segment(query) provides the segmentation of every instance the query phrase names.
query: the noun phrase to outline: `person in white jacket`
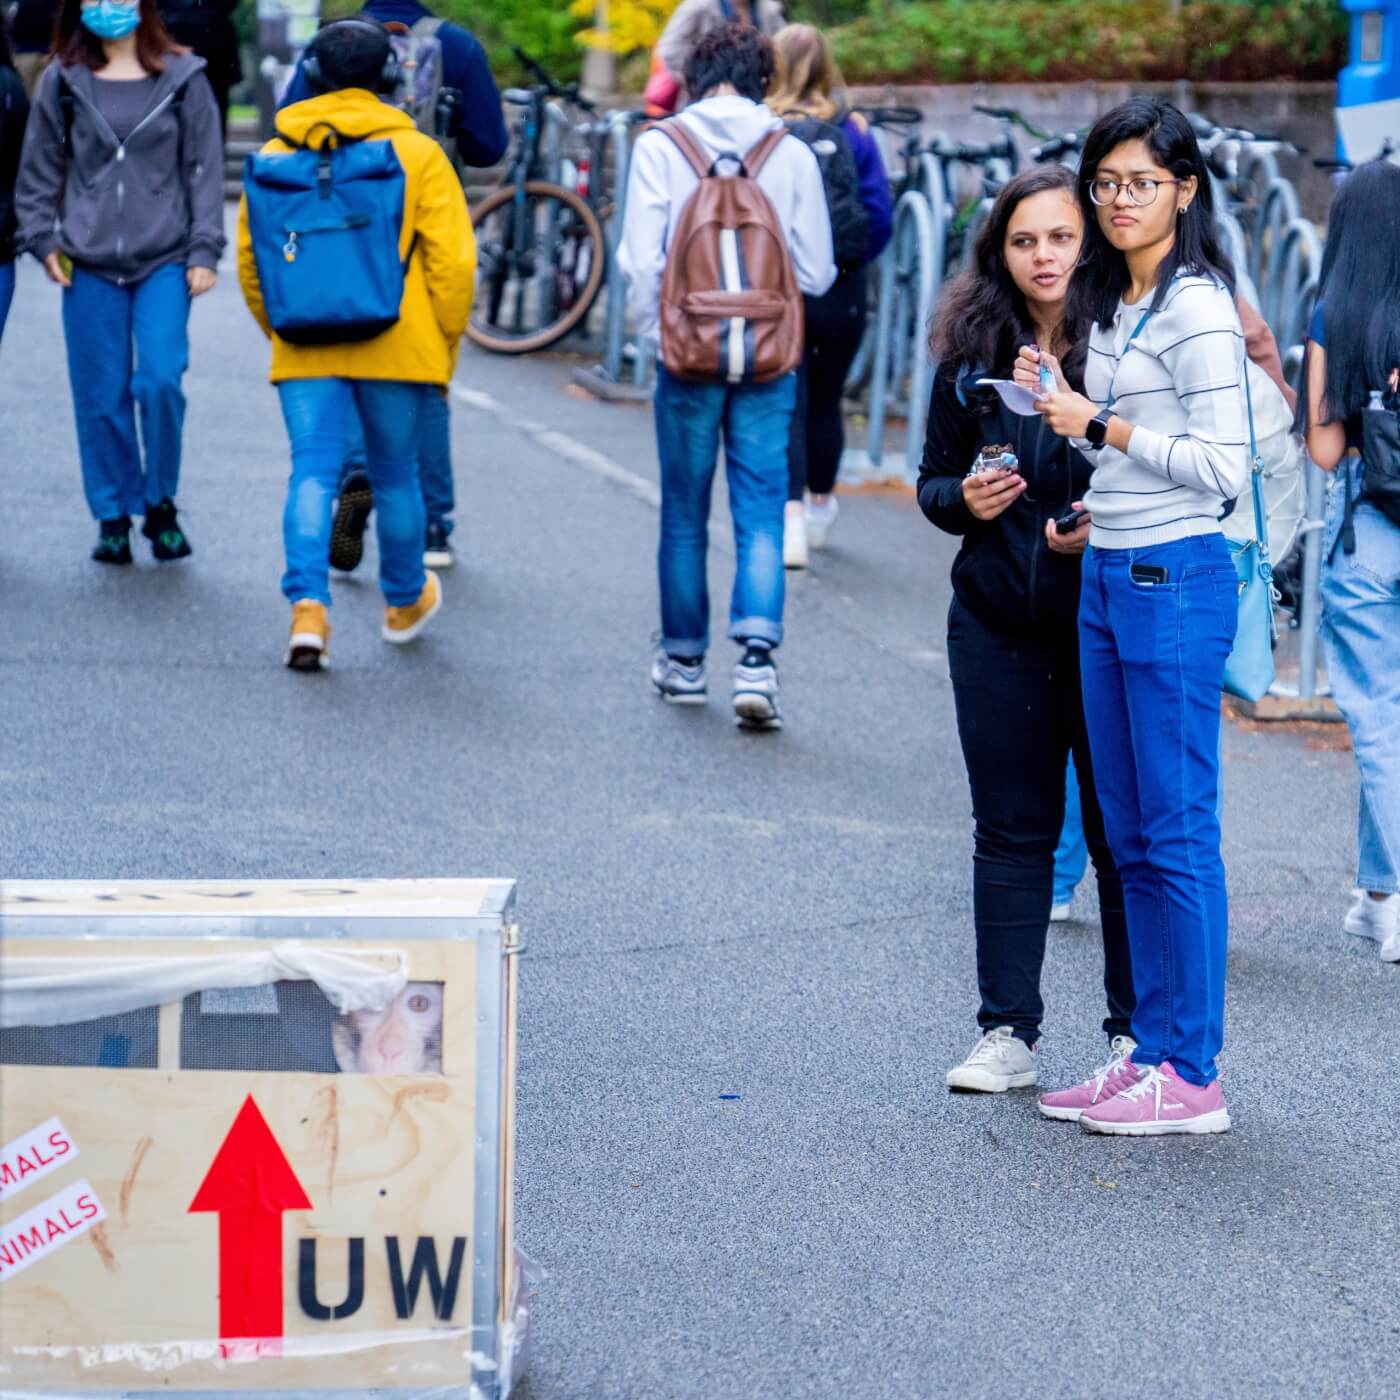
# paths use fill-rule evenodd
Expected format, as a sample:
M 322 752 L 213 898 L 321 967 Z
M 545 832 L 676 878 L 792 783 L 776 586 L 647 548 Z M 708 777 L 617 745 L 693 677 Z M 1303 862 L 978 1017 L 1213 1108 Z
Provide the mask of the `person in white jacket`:
M 728 635 L 744 649 L 735 671 L 733 701 L 737 721 L 746 728 L 780 728 L 777 673 L 771 654 L 781 641 L 785 582 L 782 555 L 788 440 L 795 399 L 794 374 L 765 383 L 700 383 L 680 380 L 658 366 L 655 406 L 663 499 L 658 564 L 662 622 L 660 648 L 650 675 L 656 693 L 672 703 L 704 704 L 707 693 L 705 655 L 709 640 L 707 577 L 708 514 L 719 443 L 723 435 L 737 559 Z M 774 69 L 770 41 L 751 26 L 728 23 L 703 35 L 687 59 L 684 80 L 698 99 L 676 118 L 715 156 L 741 156 L 782 122 L 761 104 Z M 632 157 L 619 266 L 629 285 L 629 302 L 639 336 L 657 340 L 659 292 L 679 214 L 699 183 L 695 170 L 663 131 L 649 131 L 639 138 Z M 803 142 L 790 137 L 781 141 L 758 173 L 757 183 L 774 207 L 801 292 L 817 297 L 830 288 L 836 274 L 824 186 L 815 156 Z

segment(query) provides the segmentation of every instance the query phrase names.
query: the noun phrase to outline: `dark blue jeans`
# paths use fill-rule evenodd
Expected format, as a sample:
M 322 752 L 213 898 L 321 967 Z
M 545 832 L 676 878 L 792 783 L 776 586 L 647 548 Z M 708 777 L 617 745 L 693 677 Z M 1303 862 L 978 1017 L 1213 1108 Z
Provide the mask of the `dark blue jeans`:
M 734 641 L 761 640 L 775 647 L 781 642 L 785 584 L 782 557 L 784 515 L 788 484 L 788 442 L 795 400 L 794 374 L 766 384 L 734 385 L 684 382 L 659 367 L 654 404 L 661 473 L 662 499 L 658 561 L 662 622 L 662 648 L 672 656 L 703 656 L 709 644 L 709 603 L 707 583 L 708 531 L 712 486 L 722 439 L 737 557 L 728 634 Z
M 438 386 L 427 386 L 420 416 L 417 447 L 418 469 L 428 525 L 439 524 L 447 535 L 451 534 L 454 523 L 451 518 L 455 503 L 450 437 L 450 419 L 447 392 Z M 345 454 L 341 482 L 352 472 L 366 470 L 366 455 L 364 430 L 358 414 L 353 412 L 347 416 Z
M 1080 613 L 1080 653 L 1084 701 L 1096 784 L 1107 834 L 1123 885 L 1136 1001 L 1132 1022 L 1137 1064 L 1171 1062 L 1183 1079 L 1201 1086 L 1213 1081 L 1223 1037 L 1228 911 L 1218 812 L 1221 690 L 1225 663 L 1234 641 L 1238 610 L 1238 580 L 1223 536 L 1215 533 L 1137 549 L 1089 549 L 1085 555 Z M 1165 583 L 1137 582 L 1130 575 L 1134 563 L 1166 567 Z
M 71 286 L 62 294 L 62 311 L 85 495 L 92 515 L 97 520 L 144 514 L 147 506 L 177 496 L 186 400 L 180 384 L 188 363 L 187 325 L 190 301 L 184 265 L 168 263 L 135 284 L 119 285 L 80 267 L 74 269 Z M 140 410 L 140 437 L 138 441 L 136 411 Z
M 432 388 L 418 383 L 325 378 L 282 381 L 278 387 L 291 445 L 291 476 L 284 516 L 286 566 L 281 588 L 289 601 L 311 599 L 330 604 L 328 549 L 344 454 L 346 417 L 354 411 L 363 423 L 367 445 L 367 471 L 374 489 L 382 591 L 391 607 L 414 604 L 426 584 L 422 556 L 426 520 L 417 469 L 417 441 L 421 406 Z
M 5 262 L 0 262 L 0 341 L 2 341 L 4 330 L 15 289 L 16 280 L 15 263 L 13 259 Z

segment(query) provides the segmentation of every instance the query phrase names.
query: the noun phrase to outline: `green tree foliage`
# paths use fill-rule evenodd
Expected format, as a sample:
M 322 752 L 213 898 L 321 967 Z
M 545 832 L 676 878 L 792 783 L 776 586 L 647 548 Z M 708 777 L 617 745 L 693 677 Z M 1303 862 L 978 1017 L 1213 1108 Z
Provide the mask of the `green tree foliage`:
M 867 0 L 866 15 L 830 31 L 843 74 L 852 82 L 898 81 L 943 83 L 989 81 L 1161 80 L 1185 77 L 1200 80 L 1250 80 L 1334 77 L 1345 59 L 1346 22 L 1337 0 L 1184 0 L 1176 16 L 1167 0 Z

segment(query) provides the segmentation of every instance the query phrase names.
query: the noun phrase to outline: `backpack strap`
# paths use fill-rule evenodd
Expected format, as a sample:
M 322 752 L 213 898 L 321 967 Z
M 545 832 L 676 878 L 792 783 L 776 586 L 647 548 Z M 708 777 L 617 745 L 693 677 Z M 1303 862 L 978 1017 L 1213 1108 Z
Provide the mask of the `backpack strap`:
M 743 163 L 749 178 L 756 179 L 768 159 L 776 148 L 789 134 L 784 126 L 769 131 L 754 145 L 743 159 Z
M 655 128 L 665 134 L 682 153 L 700 178 L 705 179 L 710 173 L 713 163 L 699 140 L 678 119 L 669 119 L 655 124 Z
M 426 15 L 419 19 L 408 29 L 408 33 L 415 38 L 432 38 L 437 35 L 445 21 L 440 16 Z

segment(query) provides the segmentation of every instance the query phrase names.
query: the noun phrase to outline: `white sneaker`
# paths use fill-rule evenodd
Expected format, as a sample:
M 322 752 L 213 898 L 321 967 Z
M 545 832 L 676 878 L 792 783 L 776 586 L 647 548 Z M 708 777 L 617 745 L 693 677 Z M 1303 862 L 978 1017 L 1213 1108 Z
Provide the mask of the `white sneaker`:
M 802 502 L 788 502 L 785 510 L 783 544 L 783 562 L 785 567 L 791 569 L 804 569 L 808 563 L 808 538 Z
M 1009 1089 L 1035 1086 L 1038 1080 L 1037 1052 L 1014 1035 L 1011 1026 L 1000 1026 L 984 1034 L 961 1064 L 947 1072 L 946 1081 L 950 1089 L 968 1092 L 1001 1093 Z
M 651 684 L 660 697 L 673 704 L 692 705 L 704 705 L 707 699 L 707 683 L 705 665 L 703 659 L 696 665 L 686 665 L 659 650 L 650 671 Z
M 839 514 L 839 505 L 835 495 L 828 497 L 824 503 L 814 503 L 808 500 L 805 506 L 805 520 L 807 543 L 811 549 L 819 550 L 825 548 L 829 533 Z
M 1052 904 L 1048 920 L 1052 923 L 1069 922 L 1071 915 L 1071 902 Z
M 1383 900 L 1373 900 L 1366 891 L 1357 888 L 1353 893 L 1353 903 L 1345 918 L 1344 929 L 1348 934 L 1373 940 L 1384 944 L 1389 936 L 1395 932 L 1400 919 L 1400 897 L 1392 895 Z

